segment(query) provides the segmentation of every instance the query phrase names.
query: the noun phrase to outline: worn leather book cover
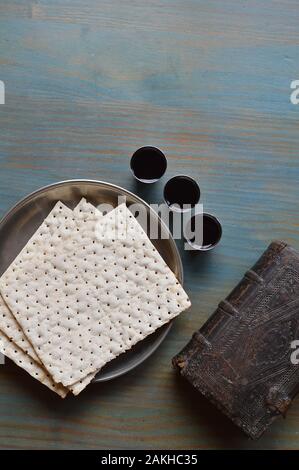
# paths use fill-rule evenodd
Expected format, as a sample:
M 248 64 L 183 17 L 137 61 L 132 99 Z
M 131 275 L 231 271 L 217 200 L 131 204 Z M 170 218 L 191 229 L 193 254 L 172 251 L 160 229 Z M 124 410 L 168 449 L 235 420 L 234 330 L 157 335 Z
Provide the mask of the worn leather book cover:
M 278 241 L 272 243 L 253 267 L 245 275 L 242 280 L 224 301 L 220 302 L 218 308 L 200 330 L 194 333 L 193 337 L 183 350 L 172 361 L 185 378 L 252 438 L 259 438 L 269 425 L 280 415 L 284 416 L 294 397 L 299 391 L 299 367 L 291 359 L 294 352 L 292 342 L 299 339 L 299 253 L 286 243 Z

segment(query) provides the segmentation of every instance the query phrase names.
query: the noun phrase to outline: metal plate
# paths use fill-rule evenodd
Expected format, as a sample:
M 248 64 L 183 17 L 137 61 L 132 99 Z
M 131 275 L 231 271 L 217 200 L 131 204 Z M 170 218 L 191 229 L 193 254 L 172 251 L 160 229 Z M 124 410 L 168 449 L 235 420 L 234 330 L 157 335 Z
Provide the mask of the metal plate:
M 42 188 L 29 195 L 16 204 L 2 219 L 0 223 L 0 276 L 4 272 L 43 221 L 58 200 L 73 209 L 82 197 L 95 205 L 102 203 L 108 203 L 117 206 L 119 196 L 126 196 L 127 205 L 135 203 L 141 203 L 146 207 L 149 218 L 159 224 L 162 236 L 157 240 L 152 241 L 170 268 L 181 282 L 183 282 L 183 272 L 181 260 L 177 247 L 166 226 L 148 204 L 132 193 L 122 188 L 112 184 L 93 180 L 69 180 L 56 183 Z M 119 376 L 131 370 L 140 364 L 154 352 L 162 342 L 171 328 L 171 322 L 161 328 L 128 351 L 112 361 L 99 372 L 93 382 L 106 381 Z

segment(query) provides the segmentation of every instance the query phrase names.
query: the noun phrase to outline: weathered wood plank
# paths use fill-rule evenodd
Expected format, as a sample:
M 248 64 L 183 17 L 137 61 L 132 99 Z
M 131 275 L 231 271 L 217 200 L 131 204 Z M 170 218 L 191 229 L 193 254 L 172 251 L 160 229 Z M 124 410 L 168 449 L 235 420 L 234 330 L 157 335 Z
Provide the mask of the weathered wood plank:
M 165 342 L 153 357 L 141 367 L 114 382 L 92 386 L 78 398 L 61 402 L 12 365 L 0 366 L 0 448 L 299 448 L 299 402 L 292 407 L 287 420 L 278 423 L 257 443 L 250 442 L 223 417 L 176 376 L 170 367 L 170 359 L 204 321 L 273 238 L 284 238 L 299 248 L 298 213 L 299 188 L 298 141 L 299 108 L 290 104 L 290 81 L 298 79 L 299 17 L 297 1 L 185 0 L 114 1 L 82 0 L 0 1 L 0 79 L 6 83 L 6 104 L 0 107 L 0 214 L 4 213 L 17 200 L 38 187 L 61 179 L 87 177 L 110 181 L 135 191 L 151 202 L 161 202 L 163 186 L 167 178 L 178 173 L 192 174 L 199 180 L 205 209 L 217 214 L 223 223 L 224 233 L 222 244 L 212 253 L 206 256 L 183 253 L 186 287 L 194 304 L 191 311 L 179 319 Z M 147 143 L 163 148 L 169 160 L 168 171 L 163 180 L 150 188 L 138 188 L 128 171 L 129 157 L 136 148 Z

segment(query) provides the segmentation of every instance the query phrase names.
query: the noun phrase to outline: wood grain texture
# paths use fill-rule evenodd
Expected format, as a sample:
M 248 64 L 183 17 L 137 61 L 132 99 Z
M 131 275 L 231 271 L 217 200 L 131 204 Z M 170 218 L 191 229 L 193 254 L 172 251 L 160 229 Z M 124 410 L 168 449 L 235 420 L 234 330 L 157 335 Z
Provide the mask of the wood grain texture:
M 6 83 L 6 104 L 0 107 L 0 211 L 2 215 L 21 197 L 43 185 L 66 178 L 92 178 L 113 182 L 136 192 L 150 202 L 161 202 L 163 185 L 168 178 L 179 173 L 190 174 L 199 180 L 205 209 L 214 213 L 222 220 L 224 232 L 222 243 L 214 252 L 203 256 L 182 252 L 185 272 L 185 284 L 193 303 L 190 313 L 179 319 L 165 342 L 145 364 L 129 374 L 110 383 L 93 385 L 79 397 L 62 401 L 40 386 L 11 364 L 0 366 L 0 448 L 62 449 L 97 448 L 299 448 L 299 401 L 291 408 L 287 419 L 277 422 L 260 441 L 253 443 L 178 377 L 171 368 L 170 361 L 241 277 L 244 271 L 251 266 L 272 239 L 281 238 L 299 248 L 298 210 L 299 190 L 298 140 L 299 107 L 290 103 L 290 81 L 298 79 L 299 13 L 297 0 L 208 0 L 113 0 L 0 0 L 0 79 Z M 150 187 L 141 187 L 135 184 L 128 170 L 130 156 L 136 148 L 147 144 L 156 145 L 165 151 L 168 158 L 168 172 L 161 181 Z

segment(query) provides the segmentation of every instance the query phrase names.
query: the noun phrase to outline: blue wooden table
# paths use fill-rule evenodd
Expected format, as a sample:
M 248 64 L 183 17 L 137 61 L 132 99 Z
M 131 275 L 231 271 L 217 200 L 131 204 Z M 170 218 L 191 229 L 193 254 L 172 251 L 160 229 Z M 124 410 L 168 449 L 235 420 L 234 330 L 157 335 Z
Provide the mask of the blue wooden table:
M 164 182 L 171 176 L 180 173 L 193 175 L 199 182 L 205 209 L 216 214 L 222 220 L 224 232 L 221 245 L 211 254 L 194 256 L 182 251 L 185 274 L 185 284 L 193 303 L 191 311 L 177 320 L 169 336 L 157 352 L 144 365 L 116 381 L 91 386 L 77 398 L 61 401 L 10 363 L 0 367 L 0 448 L 7 448 L 299 448 L 299 400 L 292 407 L 286 420 L 275 423 L 260 441 L 253 443 L 178 377 L 170 367 L 171 358 L 203 323 L 273 238 L 284 239 L 299 248 L 298 202 L 299 198 L 298 177 L 299 107 L 290 102 L 290 82 L 299 78 L 299 12 L 297 0 L 140 0 L 0 0 L 0 78 L 6 85 L 6 103 L 0 107 L 0 211 L 2 215 L 21 197 L 43 185 L 67 178 L 93 178 L 115 183 L 136 192 L 150 202 L 161 202 Z M 136 148 L 149 144 L 158 146 L 166 153 L 169 163 L 167 175 L 152 187 L 136 187 L 128 169 L 130 156 Z

